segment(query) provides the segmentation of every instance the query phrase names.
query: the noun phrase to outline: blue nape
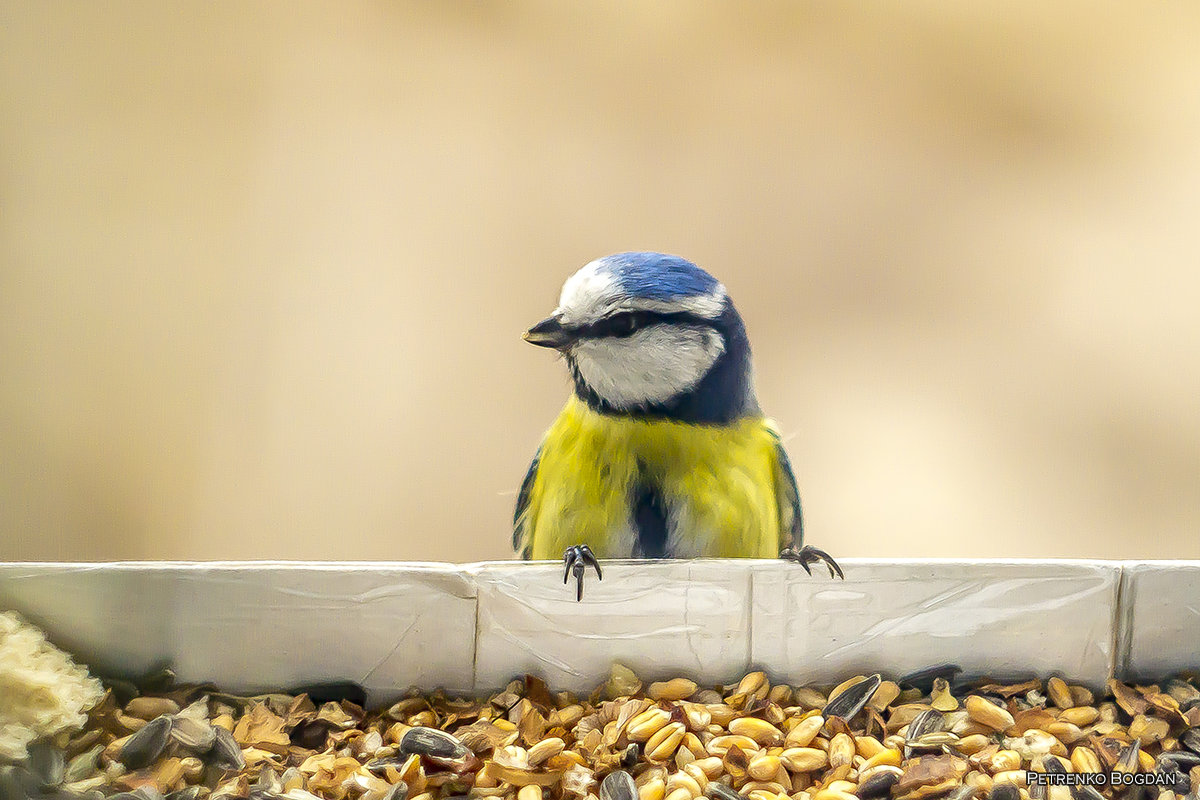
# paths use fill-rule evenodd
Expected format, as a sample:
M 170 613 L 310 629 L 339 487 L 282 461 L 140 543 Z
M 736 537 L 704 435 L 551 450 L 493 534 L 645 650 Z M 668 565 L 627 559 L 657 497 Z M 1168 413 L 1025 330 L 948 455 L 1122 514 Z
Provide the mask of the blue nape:
M 652 252 L 629 252 L 608 256 L 600 261 L 615 275 L 622 288 L 631 296 L 655 300 L 668 301 L 684 297 L 709 294 L 719 285 L 717 280 L 693 263 L 678 256 Z

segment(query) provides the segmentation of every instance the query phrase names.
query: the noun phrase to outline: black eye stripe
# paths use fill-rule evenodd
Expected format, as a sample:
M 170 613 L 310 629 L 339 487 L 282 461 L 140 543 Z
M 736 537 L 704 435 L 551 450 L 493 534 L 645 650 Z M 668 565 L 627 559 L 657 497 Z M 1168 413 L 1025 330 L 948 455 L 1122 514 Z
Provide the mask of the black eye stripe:
M 584 338 L 602 338 L 606 337 L 625 338 L 646 327 L 660 323 L 701 325 L 713 327 L 715 321 L 688 312 L 666 313 L 647 311 L 630 311 L 617 313 L 601 319 L 594 323 L 576 329 L 577 336 Z
M 626 312 L 613 315 L 596 323 L 599 335 L 619 337 L 625 337 L 631 335 L 651 322 L 644 312 Z

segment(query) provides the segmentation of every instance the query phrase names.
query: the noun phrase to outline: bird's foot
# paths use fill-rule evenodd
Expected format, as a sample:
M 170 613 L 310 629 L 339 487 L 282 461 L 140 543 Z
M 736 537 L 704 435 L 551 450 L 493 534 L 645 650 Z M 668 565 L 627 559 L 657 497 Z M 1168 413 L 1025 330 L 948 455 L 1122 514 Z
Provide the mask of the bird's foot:
M 811 564 L 822 563 L 827 567 L 831 578 L 836 577 L 844 580 L 844 573 L 834 559 L 826 552 L 810 545 L 806 545 L 799 549 L 789 545 L 782 550 L 780 554 L 781 559 L 798 563 L 811 575 Z
M 585 544 L 568 547 L 564 553 L 564 585 L 568 582 L 570 576 L 574 574 L 577 585 L 577 601 L 581 601 L 583 592 L 584 576 L 587 566 L 592 566 L 595 570 L 598 580 L 602 580 L 602 572 L 598 560 L 589 546 Z

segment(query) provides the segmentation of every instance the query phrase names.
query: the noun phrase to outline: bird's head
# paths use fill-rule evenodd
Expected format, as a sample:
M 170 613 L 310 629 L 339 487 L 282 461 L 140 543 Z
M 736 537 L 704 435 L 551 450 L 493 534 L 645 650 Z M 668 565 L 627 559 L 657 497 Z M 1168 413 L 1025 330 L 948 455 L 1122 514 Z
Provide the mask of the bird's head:
M 606 413 L 656 415 L 703 423 L 726 422 L 757 410 L 750 375 L 750 352 L 743 325 L 722 284 L 695 264 L 676 256 L 647 252 L 615 254 L 590 262 L 565 282 L 555 313 L 528 330 L 523 337 L 532 344 L 561 350 L 569 363 L 577 394 L 595 408 Z

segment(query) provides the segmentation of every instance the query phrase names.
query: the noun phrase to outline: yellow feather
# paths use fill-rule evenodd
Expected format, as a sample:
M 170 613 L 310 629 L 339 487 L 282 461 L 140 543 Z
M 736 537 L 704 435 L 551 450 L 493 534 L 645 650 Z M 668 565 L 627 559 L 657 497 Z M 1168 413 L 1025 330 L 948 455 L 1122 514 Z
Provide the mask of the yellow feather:
M 675 525 L 668 542 L 669 557 L 744 557 L 775 558 L 790 530 L 791 507 L 781 501 L 778 438 L 770 422 L 759 415 L 725 426 L 700 426 L 666 420 L 643 420 L 597 413 L 573 396 L 545 436 L 524 522 L 524 538 L 530 543 L 532 559 L 560 559 L 566 547 L 587 543 L 599 558 L 632 557 L 637 538 L 630 511 L 632 488 L 642 475 L 657 487 Z

